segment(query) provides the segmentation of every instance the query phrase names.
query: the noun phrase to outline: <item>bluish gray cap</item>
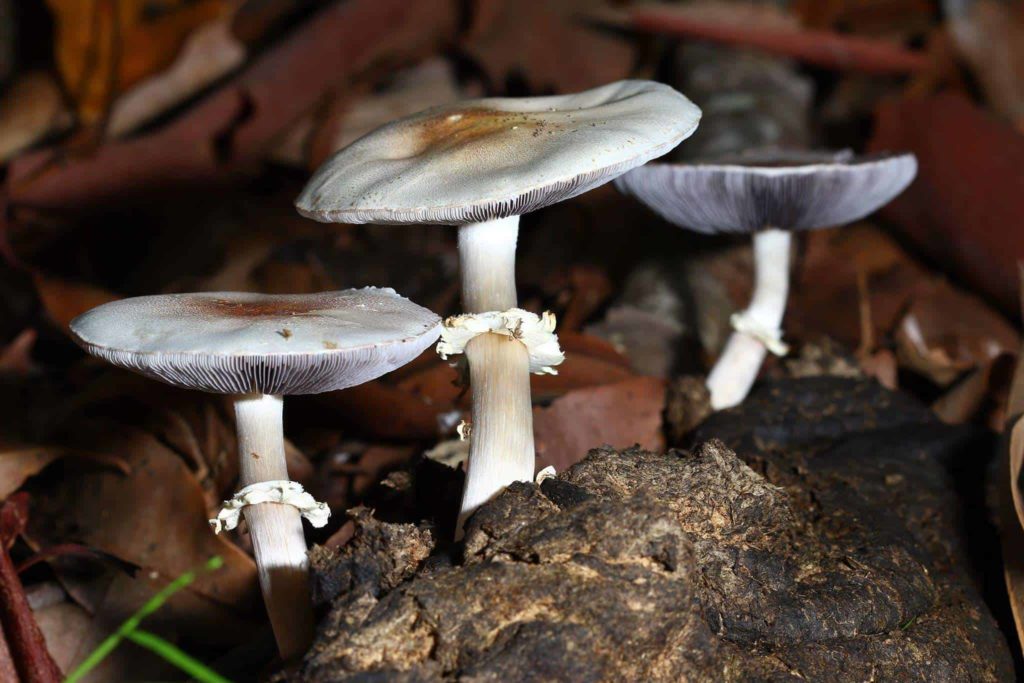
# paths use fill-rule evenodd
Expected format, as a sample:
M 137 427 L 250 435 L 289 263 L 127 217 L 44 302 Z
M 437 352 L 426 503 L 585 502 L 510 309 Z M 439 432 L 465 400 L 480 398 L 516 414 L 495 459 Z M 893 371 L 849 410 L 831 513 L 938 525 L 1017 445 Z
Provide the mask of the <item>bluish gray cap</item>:
M 91 355 L 178 387 L 232 395 L 255 393 L 285 395 L 318 393 L 360 385 L 408 363 L 439 338 L 440 317 L 387 288 L 366 288 L 304 295 L 270 295 L 230 292 L 175 294 L 130 298 L 104 304 L 75 318 L 69 326 L 74 339 Z
M 464 224 L 515 216 L 576 196 L 671 150 L 697 129 L 701 110 L 671 87 L 651 81 L 625 80 L 576 94 L 545 97 L 480 99 L 439 107 L 387 124 L 341 150 L 321 166 L 295 202 L 300 214 L 322 222 L 411 224 L 416 223 Z
M 827 153 L 771 151 L 742 156 L 713 163 L 687 164 L 650 164 L 635 169 L 616 179 L 615 184 L 620 191 L 636 197 L 669 222 L 694 231 L 709 234 L 727 233 L 744 234 L 771 228 L 795 231 L 842 225 L 865 217 L 890 201 L 907 187 L 917 174 L 917 160 L 913 154 L 880 155 L 856 158 L 849 152 Z

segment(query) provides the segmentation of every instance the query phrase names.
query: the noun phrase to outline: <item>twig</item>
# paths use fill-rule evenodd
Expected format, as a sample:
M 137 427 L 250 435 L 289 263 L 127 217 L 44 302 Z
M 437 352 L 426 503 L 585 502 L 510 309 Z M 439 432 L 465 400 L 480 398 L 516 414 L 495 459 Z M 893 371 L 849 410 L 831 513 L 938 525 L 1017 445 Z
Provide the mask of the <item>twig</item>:
M 623 25 L 634 30 L 662 35 L 685 37 L 762 50 L 777 55 L 792 58 L 829 69 L 891 75 L 908 74 L 929 68 L 929 58 L 925 53 L 906 49 L 896 45 L 872 39 L 846 35 L 826 30 L 768 27 L 755 27 L 695 15 L 686 6 L 640 6 L 626 11 Z
M 0 624 L 0 680 L 12 683 L 19 683 L 20 681 L 14 662 L 13 657 L 8 645 L 7 639 Z
M 23 683 L 58 683 L 63 675 L 48 651 L 43 635 L 36 622 L 22 585 L 9 555 L 9 547 L 24 528 L 27 518 L 28 494 L 20 493 L 13 495 L 0 506 L 0 620 L 17 670 Z

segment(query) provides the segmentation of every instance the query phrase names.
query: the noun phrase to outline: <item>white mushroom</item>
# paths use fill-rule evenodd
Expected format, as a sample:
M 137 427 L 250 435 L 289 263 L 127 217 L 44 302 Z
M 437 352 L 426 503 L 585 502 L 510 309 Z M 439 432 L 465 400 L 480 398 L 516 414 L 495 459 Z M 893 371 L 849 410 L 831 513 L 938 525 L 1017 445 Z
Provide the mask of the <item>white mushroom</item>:
M 734 407 L 746 397 L 758 374 L 767 350 L 783 356 L 788 349 L 782 340 L 781 325 L 787 300 L 792 232 L 845 224 L 863 218 L 894 198 L 907 187 L 916 175 L 917 161 L 911 153 L 854 159 L 849 152 L 833 154 L 771 152 L 744 156 L 732 162 L 686 165 L 652 164 L 634 170 L 615 181 L 621 191 L 635 196 L 671 223 L 702 233 L 753 234 L 756 282 L 749 307 L 731 318 L 735 330 L 707 379 L 713 409 Z
M 527 313 L 516 308 L 515 255 L 520 215 L 581 194 L 671 150 L 694 131 L 701 115 L 699 109 L 673 88 L 649 81 L 622 81 L 574 95 L 512 99 L 480 99 L 432 109 L 379 128 L 336 154 L 318 170 L 296 202 L 300 214 L 324 222 L 408 224 L 435 223 L 458 225 L 463 303 L 466 313 L 490 316 L 476 323 L 461 316 L 451 319 L 466 328 L 482 329 L 465 346 L 473 392 L 471 448 L 459 524 L 481 504 L 514 481 L 534 480 L 534 451 L 529 376 L 531 364 L 530 341 L 519 334 L 506 335 L 491 323 Z M 537 343 L 549 347 L 553 336 L 541 341 Z
M 284 395 L 320 393 L 362 384 L 411 361 L 439 337 L 439 317 L 388 289 L 369 288 L 307 295 L 272 296 L 243 293 L 178 294 L 124 299 L 99 306 L 73 320 L 69 329 L 85 351 L 109 362 L 175 386 L 233 396 L 237 423 L 241 490 L 212 524 L 218 530 L 224 522 L 230 528 L 242 508 L 252 538 L 263 596 L 282 657 L 289 658 L 304 653 L 314 634 L 308 582 L 308 559 L 300 512 L 321 526 L 326 521 L 327 507 L 316 503 L 297 483 L 289 481 L 285 458 L 282 416 Z

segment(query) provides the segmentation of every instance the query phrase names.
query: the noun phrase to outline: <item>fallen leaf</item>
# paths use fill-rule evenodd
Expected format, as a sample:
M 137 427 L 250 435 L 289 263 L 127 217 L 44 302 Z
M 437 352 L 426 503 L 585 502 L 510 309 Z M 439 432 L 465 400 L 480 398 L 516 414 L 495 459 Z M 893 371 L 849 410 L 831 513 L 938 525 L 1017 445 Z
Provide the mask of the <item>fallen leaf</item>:
M 1012 4 L 990 0 L 974 0 L 967 2 L 944 0 L 943 5 L 947 18 L 947 26 L 960 53 L 968 63 L 974 76 L 979 82 L 989 104 L 1000 115 L 1024 131 L 1024 15 Z
M 895 354 L 890 349 L 881 349 L 859 358 L 859 363 L 864 375 L 875 379 L 883 386 L 892 391 L 898 390 L 899 383 L 898 376 L 899 365 Z
M 574 92 L 622 79 L 628 76 L 634 57 L 634 48 L 629 42 L 608 32 L 602 32 L 584 21 L 581 14 L 595 5 L 591 0 L 574 0 L 559 2 L 520 2 L 516 0 L 475 0 L 471 4 L 472 22 L 461 44 L 462 49 L 478 62 L 491 81 L 493 90 L 504 91 L 510 82 L 524 84 L 531 93 Z
M 553 401 L 549 407 L 534 407 L 534 428 L 538 469 L 551 465 L 559 473 L 582 459 L 590 449 L 606 444 L 619 448 L 640 444 L 645 449 L 659 451 L 665 447 L 662 425 L 665 402 L 665 382 L 654 378 L 640 377 L 608 385 L 574 390 Z
M 827 334 L 849 348 L 859 348 L 867 332 L 874 339 L 883 338 L 893 330 L 915 294 L 931 281 L 931 275 L 889 236 L 871 224 L 859 224 L 827 230 L 813 231 L 806 236 L 802 255 L 794 266 L 784 328 L 792 337 L 808 339 Z M 869 320 L 864 320 L 862 314 L 865 307 L 870 311 Z M 865 322 L 871 325 L 866 331 Z
M 153 74 L 118 97 L 112 106 L 106 128 L 108 134 L 117 137 L 131 132 L 143 124 L 181 103 L 237 68 L 244 62 L 247 51 L 244 45 L 231 34 L 230 17 L 221 17 L 195 29 L 187 38 L 173 63 L 161 72 Z
M 1024 252 L 1024 232 L 1007 228 L 1016 224 L 1024 213 L 1024 135 L 960 95 L 945 93 L 939 95 L 885 101 L 879 108 L 874 136 L 869 145 L 870 151 L 895 150 L 915 153 L 919 166 L 918 176 L 908 189 L 881 212 L 895 222 L 903 235 L 915 246 L 956 277 L 957 281 L 987 296 L 1005 312 L 1018 316 L 1017 261 Z M 970 145 L 949 144 L 951 140 L 970 139 Z
M 978 298 L 960 291 L 944 281 L 934 281 L 916 294 L 900 322 L 895 336 L 900 360 L 906 365 L 929 378 L 940 386 L 947 386 L 964 372 L 991 364 L 1001 353 L 1015 354 L 1020 344 L 1020 337 L 1014 328 L 998 313 L 989 308 Z
M 56 27 L 54 48 L 55 60 L 68 90 L 76 100 L 79 115 L 86 124 L 94 123 L 103 116 L 114 97 L 151 74 L 164 70 L 171 64 L 185 41 L 193 30 L 223 14 L 228 8 L 228 0 L 169 0 L 160 4 L 157 10 L 144 0 L 47 0 Z
M 1017 411 L 1011 413 L 1013 421 L 1005 434 L 1005 481 L 1000 484 L 1000 536 L 1002 548 L 1004 578 L 1019 641 L 1024 643 L 1024 559 L 1024 494 L 1021 490 L 1022 472 L 1024 468 L 1024 417 Z
M 127 473 L 129 468 L 126 462 L 118 458 L 98 453 L 88 453 L 68 448 L 52 446 L 18 446 L 6 445 L 0 448 L 0 501 L 5 499 L 20 488 L 28 478 L 40 472 L 51 463 L 58 459 L 68 457 L 84 457 Z
M 992 361 L 970 372 L 963 379 L 952 386 L 932 404 L 932 409 L 939 418 L 950 424 L 963 424 L 974 420 L 987 424 L 993 431 L 1000 432 L 1004 429 L 1005 414 L 1003 406 L 1016 358 L 1010 354 L 1003 354 Z M 990 409 L 981 419 L 977 419 L 979 414 L 985 408 Z
M 91 615 L 75 603 L 65 601 L 34 610 L 35 618 L 44 636 L 48 648 L 59 668 L 66 676 L 90 650 L 86 649 L 89 645 L 96 646 L 108 634 L 100 631 Z M 127 663 L 124 661 L 129 650 L 125 648 L 118 648 L 85 677 L 81 679 L 82 683 L 116 683 L 127 680 L 126 675 Z
M 214 535 L 208 524 L 208 515 L 201 486 L 179 457 L 151 435 L 131 426 L 102 421 L 80 421 L 74 425 L 74 442 L 83 448 L 111 454 L 128 462 L 132 472 L 127 475 L 93 467 L 78 467 L 38 488 L 28 537 L 35 548 L 71 541 L 78 542 L 143 568 L 141 573 L 148 581 L 165 582 L 201 565 L 213 555 L 220 555 L 226 561 L 222 570 L 204 575 L 173 599 L 166 609 L 168 619 L 180 619 L 181 628 L 197 628 L 222 643 L 236 642 L 245 634 L 244 624 L 259 604 L 254 561 L 222 536 Z M 233 629 L 217 628 L 217 624 L 234 624 Z

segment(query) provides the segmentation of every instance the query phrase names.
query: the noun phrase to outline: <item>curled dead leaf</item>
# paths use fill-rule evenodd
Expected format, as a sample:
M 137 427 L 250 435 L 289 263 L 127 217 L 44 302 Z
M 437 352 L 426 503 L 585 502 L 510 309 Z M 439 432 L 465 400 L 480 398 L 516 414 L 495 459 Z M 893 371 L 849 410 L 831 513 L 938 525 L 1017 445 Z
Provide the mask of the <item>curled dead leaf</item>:
M 639 444 L 645 449 L 657 451 L 665 448 L 662 426 L 666 384 L 661 380 L 649 377 L 635 377 L 615 383 L 571 390 L 552 402 L 548 407 L 534 407 L 534 428 L 538 469 L 550 465 L 560 472 L 582 459 L 590 449 L 605 444 L 620 448 Z

